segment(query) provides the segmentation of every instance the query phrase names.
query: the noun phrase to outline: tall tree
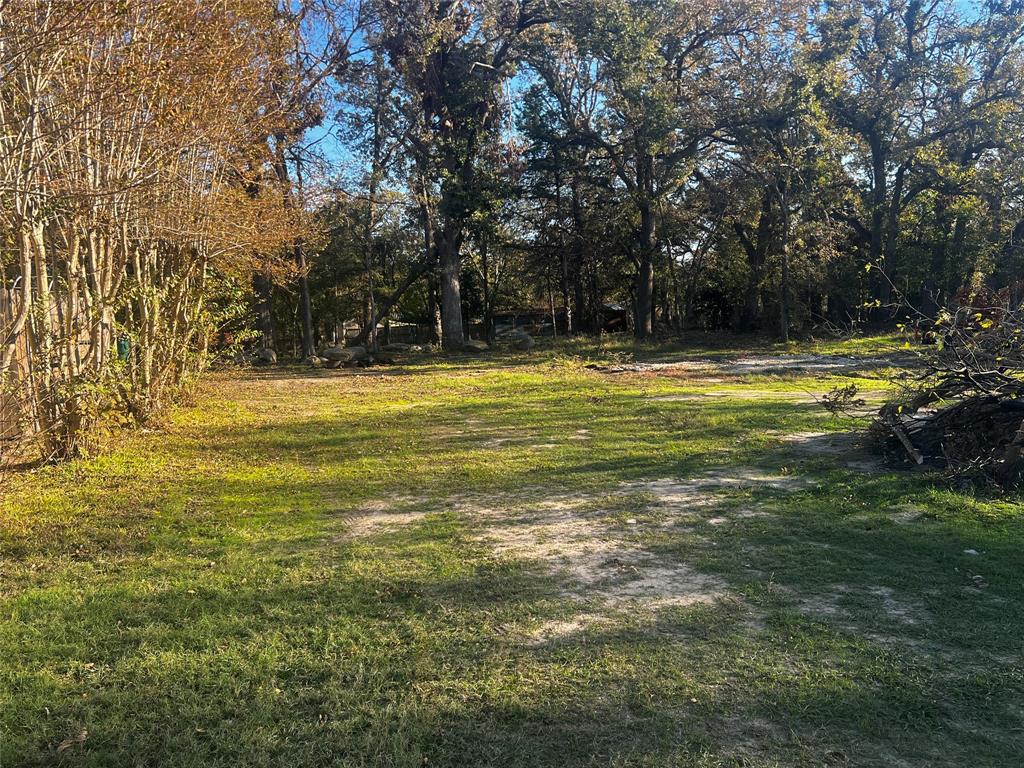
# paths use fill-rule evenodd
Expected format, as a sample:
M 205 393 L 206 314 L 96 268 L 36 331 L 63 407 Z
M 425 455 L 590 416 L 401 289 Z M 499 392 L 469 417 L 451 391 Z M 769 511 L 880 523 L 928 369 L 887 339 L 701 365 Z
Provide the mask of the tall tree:
M 635 333 L 639 339 L 651 336 L 653 328 L 655 266 L 659 249 L 657 215 L 670 197 L 679 194 L 691 177 L 694 162 L 716 130 L 728 120 L 728 84 L 733 76 L 730 46 L 764 28 L 769 17 L 767 6 L 752 1 L 679 3 L 668 0 L 652 0 L 640 3 L 616 0 L 584 5 L 562 20 L 562 37 L 535 58 L 535 65 L 561 106 L 563 120 L 583 144 L 603 153 L 632 202 L 636 217 Z
M 399 74 L 415 115 L 415 128 L 409 136 L 421 180 L 425 182 L 422 193 L 436 195 L 435 218 L 430 234 L 439 276 L 444 347 L 457 350 L 464 342 L 460 281 L 461 253 L 468 221 L 480 205 L 477 164 L 488 134 L 500 128 L 503 86 L 512 75 L 519 43 L 527 31 L 547 21 L 546 2 L 526 0 L 506 4 L 447 0 L 379 0 L 378 11 L 381 27 L 380 41 Z
M 368 17 L 368 8 L 362 0 L 282 0 L 277 9 L 278 20 L 290 44 L 277 69 L 273 87 L 281 117 L 268 139 L 273 157 L 273 172 L 280 186 L 285 207 L 299 214 L 304 208 L 301 195 L 297 195 L 297 184 L 300 180 L 305 151 L 304 137 L 308 130 L 322 124 L 330 95 L 328 88 L 330 79 L 337 76 L 364 51 L 363 36 Z M 298 282 L 302 353 L 306 358 L 315 355 L 316 349 L 311 297 L 309 291 L 307 254 L 302 238 L 296 238 L 291 248 Z M 258 281 L 256 285 L 258 292 L 266 291 L 268 286 Z M 257 296 L 260 301 L 269 303 L 269 294 Z
M 1015 59 L 1019 50 L 1021 9 L 1019 2 L 992 2 L 981 6 L 982 20 L 972 26 L 962 18 L 952 1 L 888 0 L 866 3 L 855 0 L 830 0 L 814 23 L 819 35 L 817 62 L 828 66 L 829 76 L 821 79 L 823 97 L 839 122 L 856 136 L 862 149 L 858 162 L 863 176 L 863 216 L 854 224 L 868 235 L 868 261 L 878 268 L 880 299 L 888 303 L 891 285 L 899 279 L 895 263 L 901 214 L 923 193 L 938 186 L 936 153 L 956 136 L 963 147 L 958 159 L 968 166 L 977 160 L 986 143 L 983 126 L 992 125 L 996 114 L 1020 95 Z

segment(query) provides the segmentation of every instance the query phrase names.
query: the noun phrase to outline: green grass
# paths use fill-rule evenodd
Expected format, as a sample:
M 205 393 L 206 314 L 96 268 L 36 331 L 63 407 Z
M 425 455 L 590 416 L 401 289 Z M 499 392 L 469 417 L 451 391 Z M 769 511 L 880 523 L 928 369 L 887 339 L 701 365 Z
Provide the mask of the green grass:
M 693 331 L 674 341 L 638 342 L 626 334 L 607 335 L 599 338 L 579 337 L 560 339 L 553 345 L 549 339 L 542 339 L 540 347 L 534 355 L 565 356 L 575 355 L 589 360 L 602 361 L 626 358 L 640 360 L 671 360 L 691 358 L 725 358 L 756 354 L 814 354 L 849 355 L 870 357 L 890 355 L 906 356 L 908 338 L 903 334 L 892 334 L 850 337 L 841 339 L 811 338 L 783 343 L 776 340 L 753 334 L 743 335 Z
M 532 355 L 421 359 L 410 366 L 359 373 L 292 369 L 216 373 L 162 432 L 124 436 L 99 458 L 10 478 L 0 508 L 0 766 L 824 766 L 1020 766 L 1023 747 L 1024 510 L 1019 500 L 974 497 L 945 490 L 921 474 L 846 467 L 835 455 L 794 453 L 783 444 L 790 432 L 848 432 L 854 422 L 833 417 L 800 395 L 852 381 L 876 397 L 886 385 L 872 370 L 832 378 L 815 375 L 745 376 L 714 384 L 693 376 L 599 374 L 581 367 L 584 359 L 701 357 L 781 351 L 744 342 L 740 351 L 703 347 L 637 348 L 617 342 L 544 347 Z M 723 595 L 697 604 L 619 611 L 552 642 L 531 642 L 539 628 L 596 609 L 564 591 L 561 577 L 536 559 L 496 551 L 472 509 L 487 505 L 516 512 L 566 494 L 578 494 L 577 514 L 664 562 L 685 565 L 723 585 Z M 645 491 L 623 493 L 624 484 L 749 467 L 813 482 L 782 488 L 732 486 L 715 491 L 715 510 L 685 509 L 687 525 L 664 527 L 667 510 Z M 372 506 L 417 512 L 406 524 L 353 536 L 353 514 Z M 840 354 L 876 354 L 893 339 L 813 348 Z M 759 396 L 699 397 L 720 388 Z

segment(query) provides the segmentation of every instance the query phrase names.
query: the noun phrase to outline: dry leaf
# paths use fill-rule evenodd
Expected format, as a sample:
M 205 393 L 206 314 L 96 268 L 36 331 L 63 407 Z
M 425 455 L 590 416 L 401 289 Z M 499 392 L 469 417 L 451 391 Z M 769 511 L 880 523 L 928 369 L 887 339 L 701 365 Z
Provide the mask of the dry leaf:
M 88 736 L 88 732 L 84 727 L 73 737 L 67 738 L 58 745 L 56 749 L 56 753 L 60 753 L 77 744 L 84 744 Z

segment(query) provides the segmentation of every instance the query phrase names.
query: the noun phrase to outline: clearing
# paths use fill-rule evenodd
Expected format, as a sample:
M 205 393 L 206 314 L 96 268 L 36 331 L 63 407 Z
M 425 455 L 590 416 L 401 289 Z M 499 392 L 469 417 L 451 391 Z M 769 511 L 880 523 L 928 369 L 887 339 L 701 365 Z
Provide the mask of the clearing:
M 815 400 L 837 384 L 856 383 L 872 402 L 882 397 L 888 356 L 869 343 L 811 350 L 646 349 L 629 356 L 580 343 L 527 355 L 416 359 L 406 365 L 365 371 L 273 369 L 216 373 L 162 431 L 124 437 L 99 458 L 8 478 L 0 513 L 0 766 L 97 766 L 1019 766 L 1024 752 L 1024 600 L 1024 507 L 1018 502 L 945 491 L 922 474 L 889 469 L 855 445 L 852 419 L 831 417 Z

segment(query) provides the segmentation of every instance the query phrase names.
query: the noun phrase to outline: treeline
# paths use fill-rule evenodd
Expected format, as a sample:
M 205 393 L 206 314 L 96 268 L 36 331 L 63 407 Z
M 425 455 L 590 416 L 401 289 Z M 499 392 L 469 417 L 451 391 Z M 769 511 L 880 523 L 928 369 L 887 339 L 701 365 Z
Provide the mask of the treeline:
M 249 283 L 254 265 L 266 273 L 302 223 L 289 213 L 272 172 L 271 137 L 284 118 L 274 89 L 287 58 L 289 29 L 272 5 L 256 0 L 114 2 L 106 0 L 16 0 L 0 3 L 0 413 L 0 459 L 63 458 L 80 454 L 98 421 L 146 423 L 205 366 L 211 332 L 223 315 L 247 311 L 248 294 L 238 288 Z
M 207 365 L 210 347 L 244 343 L 255 328 L 263 360 L 273 351 L 311 358 L 351 319 L 363 328 L 359 341 L 374 345 L 376 329 L 398 321 L 416 324 L 449 349 L 461 348 L 469 331 L 490 337 L 499 310 L 558 310 L 569 332 L 600 332 L 610 306 L 628 307 L 638 339 L 702 328 L 757 330 L 784 337 L 820 326 L 842 329 L 892 320 L 891 305 L 909 300 L 927 313 L 968 292 L 1013 284 L 1024 268 L 1024 0 L 988 0 L 971 6 L 940 0 L 841 0 L 815 4 L 758 0 L 155 0 L 0 0 L 0 451 L 17 456 L 28 440 L 44 458 L 74 456 L 99 420 L 147 422 Z
M 345 162 L 347 174 L 319 215 L 328 237 L 311 264 L 309 287 L 316 335 L 329 341 L 344 320 L 399 319 L 424 325 L 450 349 L 462 345 L 470 319 L 490 323 L 496 309 L 564 306 L 573 331 L 597 332 L 607 303 L 628 306 L 638 339 L 700 327 L 760 331 L 786 338 L 822 325 L 838 331 L 892 321 L 894 304 L 908 300 L 927 313 L 946 303 L 962 286 L 1003 286 L 1018 278 L 1024 265 L 1024 43 L 1024 5 L 1018 0 L 992 0 L 971 5 L 937 0 L 841 0 L 815 4 L 750 0 L 603 0 L 492 2 L 381 1 L 355 4 L 365 48 L 325 97 L 326 125 L 344 146 L 318 158 L 327 165 Z M 298 294 L 277 291 L 278 344 L 298 333 Z

